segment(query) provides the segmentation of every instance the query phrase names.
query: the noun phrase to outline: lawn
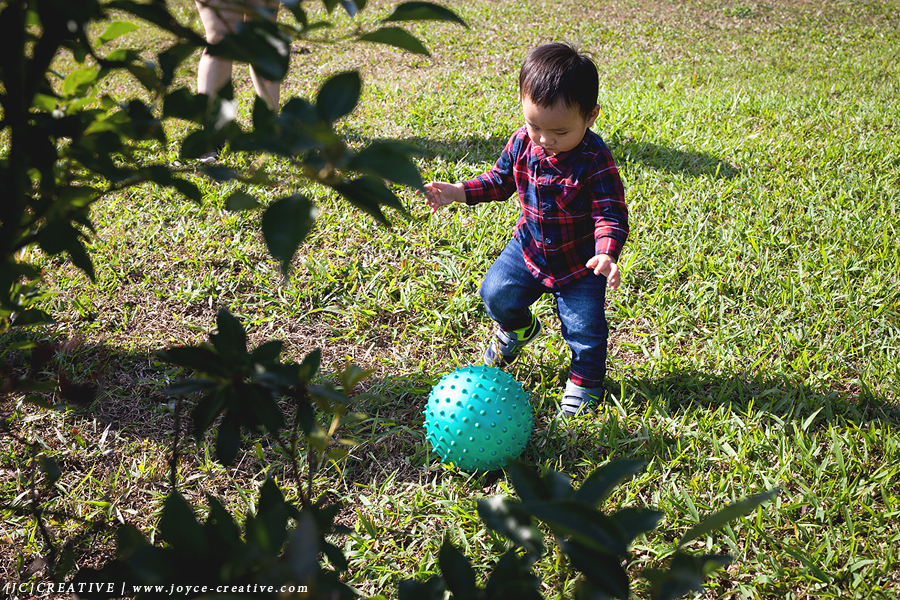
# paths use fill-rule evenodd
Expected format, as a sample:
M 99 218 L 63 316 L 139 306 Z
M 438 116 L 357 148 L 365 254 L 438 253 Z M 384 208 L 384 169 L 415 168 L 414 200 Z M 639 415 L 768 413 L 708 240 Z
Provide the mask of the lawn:
M 733 554 L 734 562 L 712 577 L 703 598 L 897 598 L 900 593 L 900 250 L 900 3 L 895 0 L 742 2 L 616 0 L 602 3 L 474 0 L 449 4 L 470 25 L 422 24 L 411 28 L 433 52 L 429 58 L 337 39 L 353 23 L 344 15 L 327 39 L 296 41 L 282 97 L 313 96 L 325 77 L 357 68 L 365 81 L 360 105 L 339 127 L 354 143 L 396 137 L 419 147 L 422 178 L 458 181 L 488 170 L 522 119 L 517 99 L 517 68 L 531 46 L 566 39 L 591 53 L 601 72 L 600 115 L 594 127 L 611 148 L 626 185 L 632 233 L 621 259 L 623 285 L 607 295 L 610 326 L 609 400 L 592 416 L 563 424 L 553 420 L 568 367 L 568 352 L 549 298 L 535 307 L 547 332 L 510 371 L 531 395 L 537 423 L 525 460 L 567 473 L 578 483 L 610 458 L 641 458 L 647 467 L 608 498 L 607 506 L 653 506 L 665 514 L 659 528 L 633 547 L 631 571 L 657 565 L 675 550 L 677 539 L 704 515 L 744 496 L 779 487 L 777 499 L 691 548 Z M 327 499 L 345 503 L 338 520 L 357 532 L 338 542 L 352 563 L 347 581 L 365 595 L 395 597 L 400 580 L 435 575 L 442 535 L 447 534 L 483 574 L 504 549 L 502 539 L 486 530 L 475 510 L 476 499 L 511 492 L 505 474 L 467 474 L 442 465 L 425 443 L 422 412 L 431 387 L 447 372 L 478 361 L 492 326 L 476 293 L 483 275 L 506 242 L 517 215 L 516 202 L 453 208 L 431 216 L 418 195 L 397 188 L 410 214 L 391 213 L 387 229 L 320 186 L 302 187 L 321 211 L 286 280 L 260 238 L 259 211 L 227 212 L 223 203 L 239 184 L 211 182 L 196 174 L 205 198 L 199 207 L 170 190 L 148 186 L 102 200 L 91 213 L 98 228 L 90 249 L 98 273 L 93 283 L 65 260 L 40 258 L 50 294 L 45 303 L 58 323 L 29 333 L 59 351 L 51 368 L 98 391 L 90 406 L 51 413 L 6 394 L 0 407 L 10 429 L 56 456 L 63 471 L 51 509 L 77 516 L 131 522 L 152 533 L 168 486 L 167 464 L 174 402 L 160 391 L 185 374 L 156 360 L 153 351 L 207 339 L 220 306 L 239 316 L 254 344 L 278 338 L 295 360 L 321 347 L 325 374 L 340 372 L 349 361 L 374 372 L 356 391 L 354 408 L 367 416 L 346 431 L 360 442 L 347 457 L 320 470 L 315 485 Z M 252 439 L 231 469 L 214 462 L 211 439 L 183 447 L 181 492 L 202 511 L 205 493 L 216 494 L 234 512 L 245 511 L 268 476 L 291 490 L 283 456 L 265 439 Z M 5 511 L 0 529 L 0 580 L 17 581 L 41 553 L 41 536 L 31 519 Z M 29 493 L 23 447 L 8 436 L 0 439 L 3 498 L 17 503 Z M 111 531 L 88 544 L 77 520 L 55 523 L 56 539 L 81 544 L 80 566 L 95 566 L 113 553 Z M 570 592 L 575 583 L 552 552 L 535 565 L 547 598 Z M 234 71 L 240 121 L 248 125 L 253 93 L 245 65 Z M 171 145 L 147 148 L 148 160 L 176 161 L 183 125 L 171 126 Z M 272 158 L 263 167 L 288 190 L 297 184 L 288 164 Z M 190 1 L 172 2 L 183 21 L 200 29 Z M 360 16 L 368 23 L 387 14 L 389 3 L 372 2 Z M 226 151 L 222 164 L 246 168 L 256 157 Z M 110 89 L 126 98 L 138 92 L 135 82 L 117 80 Z M 149 46 L 164 44 L 146 27 L 130 34 Z M 23 368 L 27 356 L 9 351 L 8 369 Z M 192 86 L 196 56 L 178 77 Z M 277 196 L 252 188 L 265 202 Z

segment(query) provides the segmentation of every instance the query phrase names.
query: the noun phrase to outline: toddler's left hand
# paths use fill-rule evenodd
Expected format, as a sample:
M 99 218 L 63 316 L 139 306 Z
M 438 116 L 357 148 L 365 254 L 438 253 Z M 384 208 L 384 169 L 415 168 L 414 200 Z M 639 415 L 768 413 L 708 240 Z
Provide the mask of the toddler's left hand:
M 604 254 L 600 254 L 593 257 L 586 263 L 586 267 L 593 269 L 595 275 L 602 275 L 606 276 L 608 285 L 610 289 L 618 289 L 621 280 L 621 276 L 619 268 L 615 260 L 611 256 Z

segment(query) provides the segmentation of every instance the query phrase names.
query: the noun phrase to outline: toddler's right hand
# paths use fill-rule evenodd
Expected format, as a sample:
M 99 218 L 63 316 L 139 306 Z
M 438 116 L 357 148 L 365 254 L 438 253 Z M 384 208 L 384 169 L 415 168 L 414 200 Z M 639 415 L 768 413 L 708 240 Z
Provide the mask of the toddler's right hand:
M 431 209 L 432 215 L 440 208 L 455 202 L 465 202 L 465 193 L 460 184 L 454 184 L 434 181 L 425 184 L 425 202 Z

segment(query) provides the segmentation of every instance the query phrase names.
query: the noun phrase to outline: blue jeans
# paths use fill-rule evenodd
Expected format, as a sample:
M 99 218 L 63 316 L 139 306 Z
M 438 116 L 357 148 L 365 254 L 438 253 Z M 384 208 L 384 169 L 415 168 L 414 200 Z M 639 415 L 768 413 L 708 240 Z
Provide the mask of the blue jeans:
M 550 293 L 555 297 L 558 315 L 561 322 L 561 333 L 573 353 L 568 376 L 575 384 L 587 388 L 600 387 L 605 379 L 607 352 L 608 329 L 605 313 L 606 277 L 591 274 L 557 289 L 549 289 L 536 280 L 525 264 L 521 246 L 514 237 L 488 271 L 479 291 L 488 314 L 503 330 L 512 331 L 529 326 L 532 318 L 530 307 L 543 293 Z

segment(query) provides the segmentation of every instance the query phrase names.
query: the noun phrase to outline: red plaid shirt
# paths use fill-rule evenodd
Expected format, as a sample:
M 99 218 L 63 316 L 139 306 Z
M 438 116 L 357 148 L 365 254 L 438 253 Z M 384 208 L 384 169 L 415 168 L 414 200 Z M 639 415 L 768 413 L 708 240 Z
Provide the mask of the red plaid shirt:
M 541 147 L 531 141 L 523 126 L 510 139 L 496 164 L 490 171 L 464 183 L 467 204 L 505 200 L 517 191 L 522 211 L 513 233 L 522 245 L 525 262 L 532 274 L 544 285 L 550 288 L 558 288 L 593 272 L 584 265 L 594 255 L 607 254 L 617 259 L 629 233 L 628 218 L 623 185 L 609 149 L 598 135 L 589 130 L 579 145 L 569 152 L 548 156 Z

